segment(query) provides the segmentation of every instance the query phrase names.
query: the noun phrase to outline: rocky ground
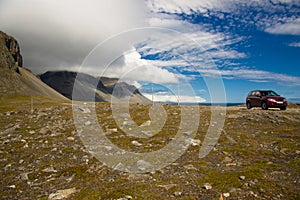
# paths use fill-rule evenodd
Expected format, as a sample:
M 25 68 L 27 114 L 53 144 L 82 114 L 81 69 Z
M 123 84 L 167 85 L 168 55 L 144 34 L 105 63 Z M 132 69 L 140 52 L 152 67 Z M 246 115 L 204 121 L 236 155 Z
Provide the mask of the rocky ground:
M 247 110 L 243 107 L 227 107 L 225 124 L 217 143 L 209 154 L 205 158 L 199 159 L 199 151 L 210 122 L 210 107 L 199 107 L 200 121 L 198 131 L 190 146 L 182 156 L 171 164 L 161 169 L 146 173 L 131 173 L 115 170 L 105 165 L 91 155 L 80 139 L 80 135 L 74 125 L 71 103 L 65 102 L 57 102 L 36 98 L 26 98 L 11 99 L 0 103 L 0 176 L 1 180 L 0 191 L 0 199 L 7 199 L 130 199 L 300 199 L 300 185 L 300 108 L 292 105 L 287 111 L 271 110 L 265 111 L 258 109 Z M 151 152 L 162 148 L 174 138 L 178 130 L 178 125 L 180 121 L 180 110 L 178 106 L 164 106 L 167 114 L 167 120 L 161 132 L 154 136 L 147 139 L 135 138 L 127 135 L 120 130 L 111 114 L 110 104 L 104 103 L 98 103 L 96 107 L 98 120 L 106 133 L 107 138 L 113 143 L 123 149 L 135 152 Z M 149 121 L 149 106 L 135 104 L 130 106 L 130 117 L 139 125 Z M 89 114 L 90 110 L 81 109 L 82 113 Z M 92 122 L 86 121 L 86 127 Z

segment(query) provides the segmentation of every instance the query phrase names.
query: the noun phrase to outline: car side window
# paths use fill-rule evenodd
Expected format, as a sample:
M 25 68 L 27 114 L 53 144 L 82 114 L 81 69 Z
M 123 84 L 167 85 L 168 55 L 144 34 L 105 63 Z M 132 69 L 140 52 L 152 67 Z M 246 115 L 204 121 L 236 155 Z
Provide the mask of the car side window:
M 251 96 L 255 96 L 256 95 L 256 91 L 253 91 L 251 94 Z

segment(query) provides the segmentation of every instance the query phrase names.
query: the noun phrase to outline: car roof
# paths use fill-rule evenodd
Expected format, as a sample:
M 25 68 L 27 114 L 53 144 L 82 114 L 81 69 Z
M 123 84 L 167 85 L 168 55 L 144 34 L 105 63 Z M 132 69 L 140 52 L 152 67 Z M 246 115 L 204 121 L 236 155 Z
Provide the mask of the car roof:
M 274 90 L 253 90 L 251 92 L 258 91 L 261 92 L 272 91 Z

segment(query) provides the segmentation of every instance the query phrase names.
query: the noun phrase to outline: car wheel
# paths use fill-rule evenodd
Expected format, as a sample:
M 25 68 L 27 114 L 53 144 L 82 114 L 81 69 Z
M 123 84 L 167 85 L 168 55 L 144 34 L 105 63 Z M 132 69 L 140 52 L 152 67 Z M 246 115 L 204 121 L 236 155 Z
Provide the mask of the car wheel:
M 250 102 L 247 102 L 247 109 L 251 109 L 252 107 Z
M 262 102 L 262 106 L 261 106 L 263 110 L 267 110 L 268 108 L 266 102 Z
M 286 110 L 286 107 L 281 107 L 280 110 Z

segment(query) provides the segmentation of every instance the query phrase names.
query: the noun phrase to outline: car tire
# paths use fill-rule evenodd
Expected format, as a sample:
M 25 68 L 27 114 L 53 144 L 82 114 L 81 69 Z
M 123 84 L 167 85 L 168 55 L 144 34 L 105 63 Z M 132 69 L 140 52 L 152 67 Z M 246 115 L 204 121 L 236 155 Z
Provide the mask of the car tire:
M 247 109 L 251 109 L 252 107 L 250 102 L 246 102 L 248 103 L 245 105 L 247 105 Z
M 266 102 L 262 102 L 262 105 L 261 106 L 263 110 L 268 110 L 268 107 Z
M 280 110 L 286 110 L 286 107 L 280 107 Z

